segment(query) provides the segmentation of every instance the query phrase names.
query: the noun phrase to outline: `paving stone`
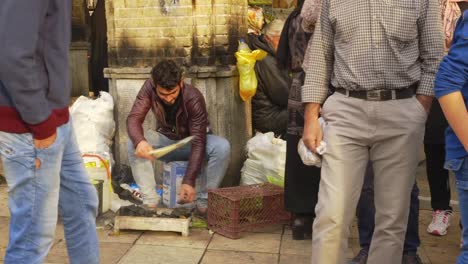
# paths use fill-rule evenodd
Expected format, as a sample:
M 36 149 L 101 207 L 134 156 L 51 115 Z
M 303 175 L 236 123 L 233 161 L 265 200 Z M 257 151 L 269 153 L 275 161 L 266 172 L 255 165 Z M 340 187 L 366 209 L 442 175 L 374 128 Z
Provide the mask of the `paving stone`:
M 263 228 L 257 228 L 251 231 L 253 233 L 263 233 L 278 234 L 282 234 L 283 232 L 284 226 L 288 226 L 287 225 L 277 224 L 278 225 L 273 225 L 267 226 Z
M 231 251 L 208 250 L 205 254 L 200 264 L 237 264 L 241 263 L 246 264 L 268 264 L 277 263 L 279 255 L 278 254 L 266 253 L 247 252 Z
M 456 263 L 456 261 L 457 257 L 460 252 L 460 248 L 454 247 L 444 247 L 440 245 L 436 247 L 425 247 L 424 249 L 427 255 L 430 260 L 430 263 L 435 264 L 441 264 Z
M 351 259 L 355 256 L 355 253 L 354 253 L 352 248 L 348 247 L 347 251 L 346 252 L 346 258 Z
M 122 243 L 106 243 L 100 242 L 99 251 L 100 249 L 100 263 L 107 264 L 115 264 L 129 251 L 133 244 L 127 243 L 128 244 Z M 61 241 L 61 242 L 53 246 L 46 259 L 45 262 L 48 263 L 66 264 L 69 263 L 68 255 L 65 241 Z
M 57 223 L 57 227 L 56 229 L 54 238 L 56 241 L 63 240 L 65 239 L 64 230 L 63 224 L 59 221 L 58 225 Z
M 61 263 L 66 264 L 70 263 L 68 257 L 66 246 L 66 244 L 64 240 L 63 240 L 53 246 L 50 251 L 47 257 L 46 258 L 45 262 L 50 263 Z
M 188 237 L 183 237 L 180 233 L 172 232 L 154 232 L 148 231 L 143 234 L 138 240 L 136 244 L 152 245 L 165 246 L 177 247 L 192 248 L 198 248 L 202 249 L 206 248 L 212 236 L 206 229 L 191 229 Z
M 310 264 L 311 258 L 311 256 L 301 255 L 282 254 L 281 253 L 279 264 Z
M 312 240 L 293 240 L 291 235 L 286 235 L 285 233 L 282 238 L 281 248 L 280 250 L 280 254 L 299 255 L 304 255 L 309 256 L 311 255 L 312 245 Z
M 351 225 L 350 230 L 350 234 L 349 238 L 354 239 L 358 239 L 359 237 L 358 229 L 357 224 L 357 220 L 355 217 Z
M 311 260 L 311 254 L 309 255 L 301 255 L 285 254 L 281 254 L 280 256 L 280 260 L 279 264 L 309 264 Z M 354 256 L 353 251 L 350 249 L 348 249 L 346 254 L 346 258 L 348 259 L 352 259 Z
M 0 217 L 9 217 L 10 215 L 8 207 L 8 190 L 6 185 L 0 185 Z
M 204 249 L 183 248 L 160 246 L 146 245 L 134 245 L 128 253 L 117 263 L 122 264 L 189 264 L 195 264 L 199 262 L 203 254 Z
M 114 235 L 113 230 L 106 229 L 102 229 L 102 228 L 97 230 L 98 238 L 100 242 L 113 243 L 128 243 L 132 244 L 141 236 L 143 232 L 142 231 L 126 230 L 121 230 L 118 235 Z
M 208 247 L 208 249 L 213 250 L 221 250 L 244 251 L 254 252 L 271 253 L 279 253 L 280 244 L 281 238 L 281 234 L 251 233 L 246 233 L 239 239 L 235 240 L 224 237 L 216 233 L 213 238 Z
M 359 239 L 353 238 L 352 238 L 348 240 L 348 248 L 350 248 L 351 249 L 353 253 L 353 257 L 358 254 L 361 249 L 359 242 Z
M 0 262 L 3 262 L 4 256 L 5 254 L 6 248 L 8 244 L 9 224 L 9 222 L 10 222 L 8 217 L 1 217 L 0 215 L 0 234 L 2 234 L 0 237 Z
M 127 243 L 106 243 L 100 242 L 100 263 L 105 264 L 115 264 L 119 262 L 119 260 L 123 258 L 128 251 L 132 248 L 133 244 Z
M 419 256 L 423 264 L 430 264 L 432 263 L 427 254 L 426 255 L 426 251 L 424 247 L 420 246 L 418 249 L 417 253 Z

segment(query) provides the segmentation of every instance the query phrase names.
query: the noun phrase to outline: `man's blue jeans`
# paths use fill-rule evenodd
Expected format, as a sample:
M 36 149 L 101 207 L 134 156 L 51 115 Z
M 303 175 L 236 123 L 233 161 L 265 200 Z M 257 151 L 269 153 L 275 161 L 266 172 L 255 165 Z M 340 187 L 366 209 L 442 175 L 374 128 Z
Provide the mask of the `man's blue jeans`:
M 454 172 L 456 179 L 456 184 L 458 195 L 460 212 L 461 216 L 461 220 L 463 228 L 462 232 L 463 244 L 460 255 L 457 260 L 457 264 L 463 264 L 468 263 L 468 156 L 463 158 L 458 159 L 454 159 L 446 161 L 444 168 L 450 170 Z
M 209 134 L 206 143 L 206 155 L 207 163 L 205 168 L 200 175 L 202 186 L 197 186 L 197 206 L 200 208 L 207 208 L 207 193 L 208 189 L 218 188 L 224 176 L 230 161 L 230 143 L 224 138 Z M 140 189 L 143 199 L 143 203 L 153 205 L 158 203 L 160 199 L 155 190 L 156 183 L 155 181 L 153 165 L 151 161 L 141 158 L 135 156 L 135 147 L 130 139 L 128 142 L 128 156 L 133 176 Z M 145 134 L 146 141 L 156 149 L 167 146 L 176 142 L 168 138 L 162 134 L 153 130 L 148 130 Z M 190 158 L 191 146 L 190 143 L 180 148 L 175 150 L 160 158 L 161 161 L 169 162 L 172 161 L 186 161 Z
M 44 149 L 38 149 L 34 147 L 32 135 L 28 133 L 18 134 L 0 132 L 0 151 L 8 187 L 8 204 L 11 215 L 9 241 L 5 258 L 5 264 L 37 264 L 42 263 L 53 243 L 59 210 L 63 220 L 66 241 L 70 262 L 78 264 L 87 263 L 94 264 L 99 262 L 99 248 L 96 230 L 95 220 L 97 213 L 98 200 L 96 190 L 91 183 L 84 166 L 70 120 L 70 122 L 57 128 L 57 138 L 52 145 Z M 36 169 L 35 162 L 37 158 L 40 162 L 40 167 Z
M 375 225 L 374 219 L 375 221 L 374 191 L 373 184 L 374 176 L 371 164 L 370 162 L 367 168 L 361 195 L 357 207 L 357 214 L 359 238 L 361 248 L 367 250 L 368 253 L 373 234 Z M 415 182 L 411 194 L 410 212 L 409 214 L 407 230 L 404 243 L 404 253 L 416 253 L 418 246 L 419 248 L 420 242 L 418 229 L 419 207 L 419 198 L 418 200 L 419 190 Z

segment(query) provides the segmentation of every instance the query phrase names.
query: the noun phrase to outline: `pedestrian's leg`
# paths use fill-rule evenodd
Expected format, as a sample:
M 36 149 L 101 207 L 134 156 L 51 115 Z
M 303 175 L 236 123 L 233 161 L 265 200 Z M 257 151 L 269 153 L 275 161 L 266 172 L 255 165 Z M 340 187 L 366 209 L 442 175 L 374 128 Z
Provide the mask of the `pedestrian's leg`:
M 369 160 L 369 152 L 367 142 L 367 133 L 362 132 L 371 130 L 365 117 L 367 106 L 365 101 L 347 97 L 340 94 L 334 94 L 327 99 L 322 109 L 322 115 L 326 122 L 323 139 L 327 144 L 327 149 L 323 156 L 317 207 L 315 208 L 316 216 L 313 226 L 312 251 L 312 264 L 342 264 L 345 260 L 345 253 L 347 249 L 350 225 L 355 216 L 357 203 L 362 189 L 366 167 Z
M 393 264 L 402 262 L 403 247 L 408 221 L 411 192 L 415 182 L 416 170 L 419 160 L 420 150 L 424 133 L 424 125 L 427 117 L 427 113 L 417 99 L 413 98 L 380 102 L 375 112 L 376 118 L 378 120 L 377 129 L 371 148 L 370 155 L 374 170 L 374 187 L 375 195 L 374 199 L 376 211 L 374 234 L 372 240 L 369 255 L 368 263 Z
M 457 264 L 464 264 L 468 263 L 468 157 L 464 157 L 464 158 L 448 160 L 445 164 L 445 168 L 453 171 L 455 175 L 456 179 L 456 184 L 458 195 L 459 201 L 460 215 L 462 227 L 462 236 L 463 244 L 461 248 L 461 252 L 457 259 Z
M 452 209 L 450 206 L 450 195 L 449 172 L 444 168 L 445 156 L 445 144 L 425 144 L 424 148 L 426 156 L 426 169 L 430 190 L 431 200 L 431 204 L 433 211 L 432 220 L 426 229 L 429 234 L 442 236 L 447 234 L 447 230 L 450 225 L 450 221 L 452 213 Z
M 450 197 L 451 197 L 449 181 L 449 172 L 444 168 L 445 156 L 445 144 L 424 144 L 424 149 L 426 157 L 426 169 L 430 191 L 431 199 L 431 204 L 433 211 L 442 210 L 447 210 L 451 211 L 452 209 L 450 206 Z
M 360 198 L 356 210 L 359 239 L 361 249 L 366 250 L 368 253 L 371 242 L 372 237 L 374 230 L 374 219 L 375 215 L 374 198 L 374 191 L 373 184 L 374 178 L 373 173 L 372 164 L 373 163 L 369 162 L 367 167 L 363 186 Z
M 316 216 L 313 225 L 312 250 L 312 264 L 330 263 L 331 264 L 340 264 L 344 262 L 348 243 L 349 231 L 351 223 L 354 218 L 356 206 L 361 193 L 366 165 L 368 160 L 367 148 L 358 146 L 353 146 L 342 139 L 328 135 L 326 139 L 327 145 L 327 152 L 323 157 L 320 183 L 318 197 L 318 202 L 315 210 Z M 344 157 L 336 154 L 341 151 L 355 154 Z
M 228 141 L 224 138 L 218 136 L 212 135 L 207 135 L 206 151 L 207 165 L 202 171 L 199 183 L 200 185 L 197 189 L 197 206 L 200 208 L 206 208 L 207 206 L 208 190 L 211 189 L 218 188 L 223 178 L 224 177 L 230 161 L 230 145 Z
M 43 263 L 53 242 L 57 220 L 60 178 L 59 177 L 63 148 L 63 132 L 59 127 L 55 142 L 46 149 L 35 149 L 31 134 L 15 134 L 0 132 L 0 149 L 6 178 L 8 186 L 8 204 L 11 216 L 9 241 L 4 262 L 7 264 L 27 263 L 36 264 Z M 36 157 L 40 162 L 40 167 L 36 169 L 35 164 Z
M 61 175 L 59 206 L 63 221 L 67 248 L 71 264 L 79 264 L 84 263 L 91 264 L 95 264 L 99 263 L 99 245 L 96 230 L 96 225 L 95 221 L 97 216 L 98 200 L 96 190 L 92 184 L 88 175 L 85 169 L 81 155 L 71 123 L 64 125 L 68 134 L 64 136 L 66 140 L 64 144 L 67 146 L 64 150 L 60 177 Z
M 416 183 L 415 183 L 411 192 L 410 209 L 409 215 L 407 229 L 405 237 L 404 248 L 404 254 L 415 255 L 420 244 L 419 231 L 419 189 Z

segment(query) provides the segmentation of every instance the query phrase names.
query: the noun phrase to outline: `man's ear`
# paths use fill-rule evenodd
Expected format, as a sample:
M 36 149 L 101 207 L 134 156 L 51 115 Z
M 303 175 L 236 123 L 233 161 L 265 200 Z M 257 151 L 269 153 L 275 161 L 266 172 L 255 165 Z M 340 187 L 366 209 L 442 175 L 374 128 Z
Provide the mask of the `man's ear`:
M 182 88 L 184 85 L 184 81 L 182 80 L 179 81 L 179 86 Z

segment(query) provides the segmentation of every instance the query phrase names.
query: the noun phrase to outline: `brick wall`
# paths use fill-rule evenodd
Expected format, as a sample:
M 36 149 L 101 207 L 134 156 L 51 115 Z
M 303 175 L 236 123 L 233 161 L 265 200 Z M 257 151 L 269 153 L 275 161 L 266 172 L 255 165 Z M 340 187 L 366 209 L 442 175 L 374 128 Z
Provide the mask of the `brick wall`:
M 185 65 L 203 65 L 230 64 L 234 63 L 233 54 L 237 47 L 237 41 L 240 35 L 244 35 L 246 31 L 246 21 L 245 23 L 247 1 L 243 0 L 106 0 L 106 10 L 108 29 L 109 67 L 151 67 L 162 58 L 171 58 Z

